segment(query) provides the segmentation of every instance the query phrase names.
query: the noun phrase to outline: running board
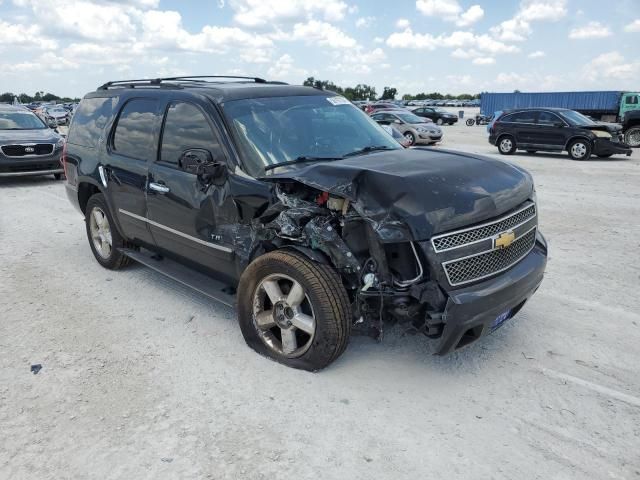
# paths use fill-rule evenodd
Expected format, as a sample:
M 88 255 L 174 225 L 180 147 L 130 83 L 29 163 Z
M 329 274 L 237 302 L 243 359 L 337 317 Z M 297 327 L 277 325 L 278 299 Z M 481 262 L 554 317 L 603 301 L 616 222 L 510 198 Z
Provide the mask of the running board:
M 235 291 L 234 288 L 222 282 L 165 257 L 160 256 L 147 250 L 119 249 L 122 253 L 134 260 L 206 296 L 227 306 L 234 308 L 235 302 L 235 296 L 231 292 Z

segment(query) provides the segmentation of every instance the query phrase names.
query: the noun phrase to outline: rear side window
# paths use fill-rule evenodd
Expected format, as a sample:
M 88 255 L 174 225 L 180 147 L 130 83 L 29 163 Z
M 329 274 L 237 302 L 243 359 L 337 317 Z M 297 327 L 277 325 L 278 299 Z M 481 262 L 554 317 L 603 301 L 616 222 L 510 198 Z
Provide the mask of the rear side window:
M 141 160 L 147 160 L 155 158 L 156 152 L 156 147 L 154 144 L 154 135 L 157 119 L 157 112 L 158 102 L 154 99 L 141 98 L 128 101 L 122 109 L 113 135 L 112 148 L 118 154 Z
M 176 165 L 180 157 L 187 150 L 197 148 L 209 150 L 215 160 L 221 160 L 222 154 L 218 138 L 214 133 L 202 111 L 193 104 L 178 102 L 171 105 L 167 111 L 161 145 L 161 152 L 160 161 Z
M 538 123 L 542 125 L 553 125 L 557 123 L 564 123 L 558 116 L 550 112 L 541 111 L 539 114 L 538 119 Z
M 511 114 L 506 115 L 500 119 L 500 122 L 519 123 L 535 123 L 535 117 L 536 111 L 526 111 L 524 112 L 519 112 Z
M 117 102 L 117 97 L 109 97 L 107 98 L 91 98 L 83 99 L 76 110 L 68 136 L 68 143 L 94 148 L 112 114 L 114 106 Z

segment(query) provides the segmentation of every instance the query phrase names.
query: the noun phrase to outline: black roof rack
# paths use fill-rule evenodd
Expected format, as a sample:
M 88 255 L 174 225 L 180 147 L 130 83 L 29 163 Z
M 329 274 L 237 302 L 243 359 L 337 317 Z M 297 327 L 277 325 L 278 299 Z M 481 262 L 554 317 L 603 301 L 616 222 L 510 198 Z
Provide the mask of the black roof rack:
M 162 86 L 180 88 L 180 82 L 191 82 L 212 83 L 214 82 L 208 82 L 204 79 L 233 79 L 250 80 L 256 83 L 269 83 L 264 79 L 257 77 L 236 76 L 216 75 L 197 75 L 193 76 L 188 76 L 168 77 L 148 79 L 139 79 L 127 80 L 109 81 L 99 87 L 98 90 L 106 90 L 112 87 L 127 87 L 131 88 L 148 86 L 163 87 Z

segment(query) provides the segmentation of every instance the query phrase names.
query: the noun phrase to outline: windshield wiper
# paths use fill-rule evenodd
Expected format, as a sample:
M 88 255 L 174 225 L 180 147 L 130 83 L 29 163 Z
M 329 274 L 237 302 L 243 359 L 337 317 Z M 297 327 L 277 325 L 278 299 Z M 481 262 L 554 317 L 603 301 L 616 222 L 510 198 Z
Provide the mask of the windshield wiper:
M 278 167 L 296 164 L 303 163 L 319 161 L 329 161 L 342 160 L 344 157 L 326 157 L 304 156 L 300 156 L 295 159 L 265 166 L 264 168 L 265 172 L 274 169 Z
M 361 155 L 377 151 L 387 150 L 394 149 L 388 146 L 368 146 L 361 149 L 348 153 L 344 155 L 344 158 L 348 157 Z

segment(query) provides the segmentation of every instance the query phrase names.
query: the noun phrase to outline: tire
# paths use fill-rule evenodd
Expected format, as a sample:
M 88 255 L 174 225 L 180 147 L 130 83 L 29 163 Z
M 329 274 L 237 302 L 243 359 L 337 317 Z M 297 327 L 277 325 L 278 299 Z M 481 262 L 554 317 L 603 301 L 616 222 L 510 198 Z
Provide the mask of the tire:
M 408 131 L 403 134 L 405 138 L 409 141 L 409 146 L 413 146 L 414 145 L 416 140 L 415 135 L 411 132 Z
M 453 126 L 455 122 L 448 122 L 449 127 L 450 126 Z
M 55 173 L 54 175 L 54 179 L 57 180 L 61 180 L 63 178 L 63 174 L 61 173 Z
M 632 147 L 640 147 L 640 126 L 635 126 L 628 129 L 625 133 L 624 140 L 625 138 L 625 143 Z
M 438 118 L 436 122 L 439 126 L 443 125 L 443 122 L 442 118 Z
M 509 155 L 513 154 L 516 150 L 516 145 L 514 137 L 510 135 L 505 135 L 499 138 L 498 145 L 498 149 L 501 154 L 505 155 Z
M 238 287 L 238 319 L 242 333 L 247 344 L 258 353 L 290 367 L 311 371 L 317 371 L 329 365 L 343 353 L 348 343 L 351 325 L 351 310 L 348 298 L 339 275 L 329 266 L 315 262 L 296 252 L 275 251 L 260 256 L 249 265 L 242 275 Z M 296 284 L 297 299 L 289 300 Z M 285 332 L 289 341 L 283 342 Z
M 122 238 L 117 230 L 105 199 L 102 194 L 95 194 L 88 201 L 85 213 L 85 222 L 88 241 L 95 258 L 104 268 L 115 270 L 122 268 L 132 263 L 131 259 L 119 251 L 120 248 L 132 248 L 131 244 Z
M 475 124 L 475 120 L 473 119 L 467 119 L 466 121 L 466 125 L 469 126 L 473 126 Z
M 590 141 L 583 139 L 576 139 L 569 144 L 567 148 L 568 153 L 570 158 L 574 160 L 581 161 L 587 160 L 591 157 L 592 149 Z

